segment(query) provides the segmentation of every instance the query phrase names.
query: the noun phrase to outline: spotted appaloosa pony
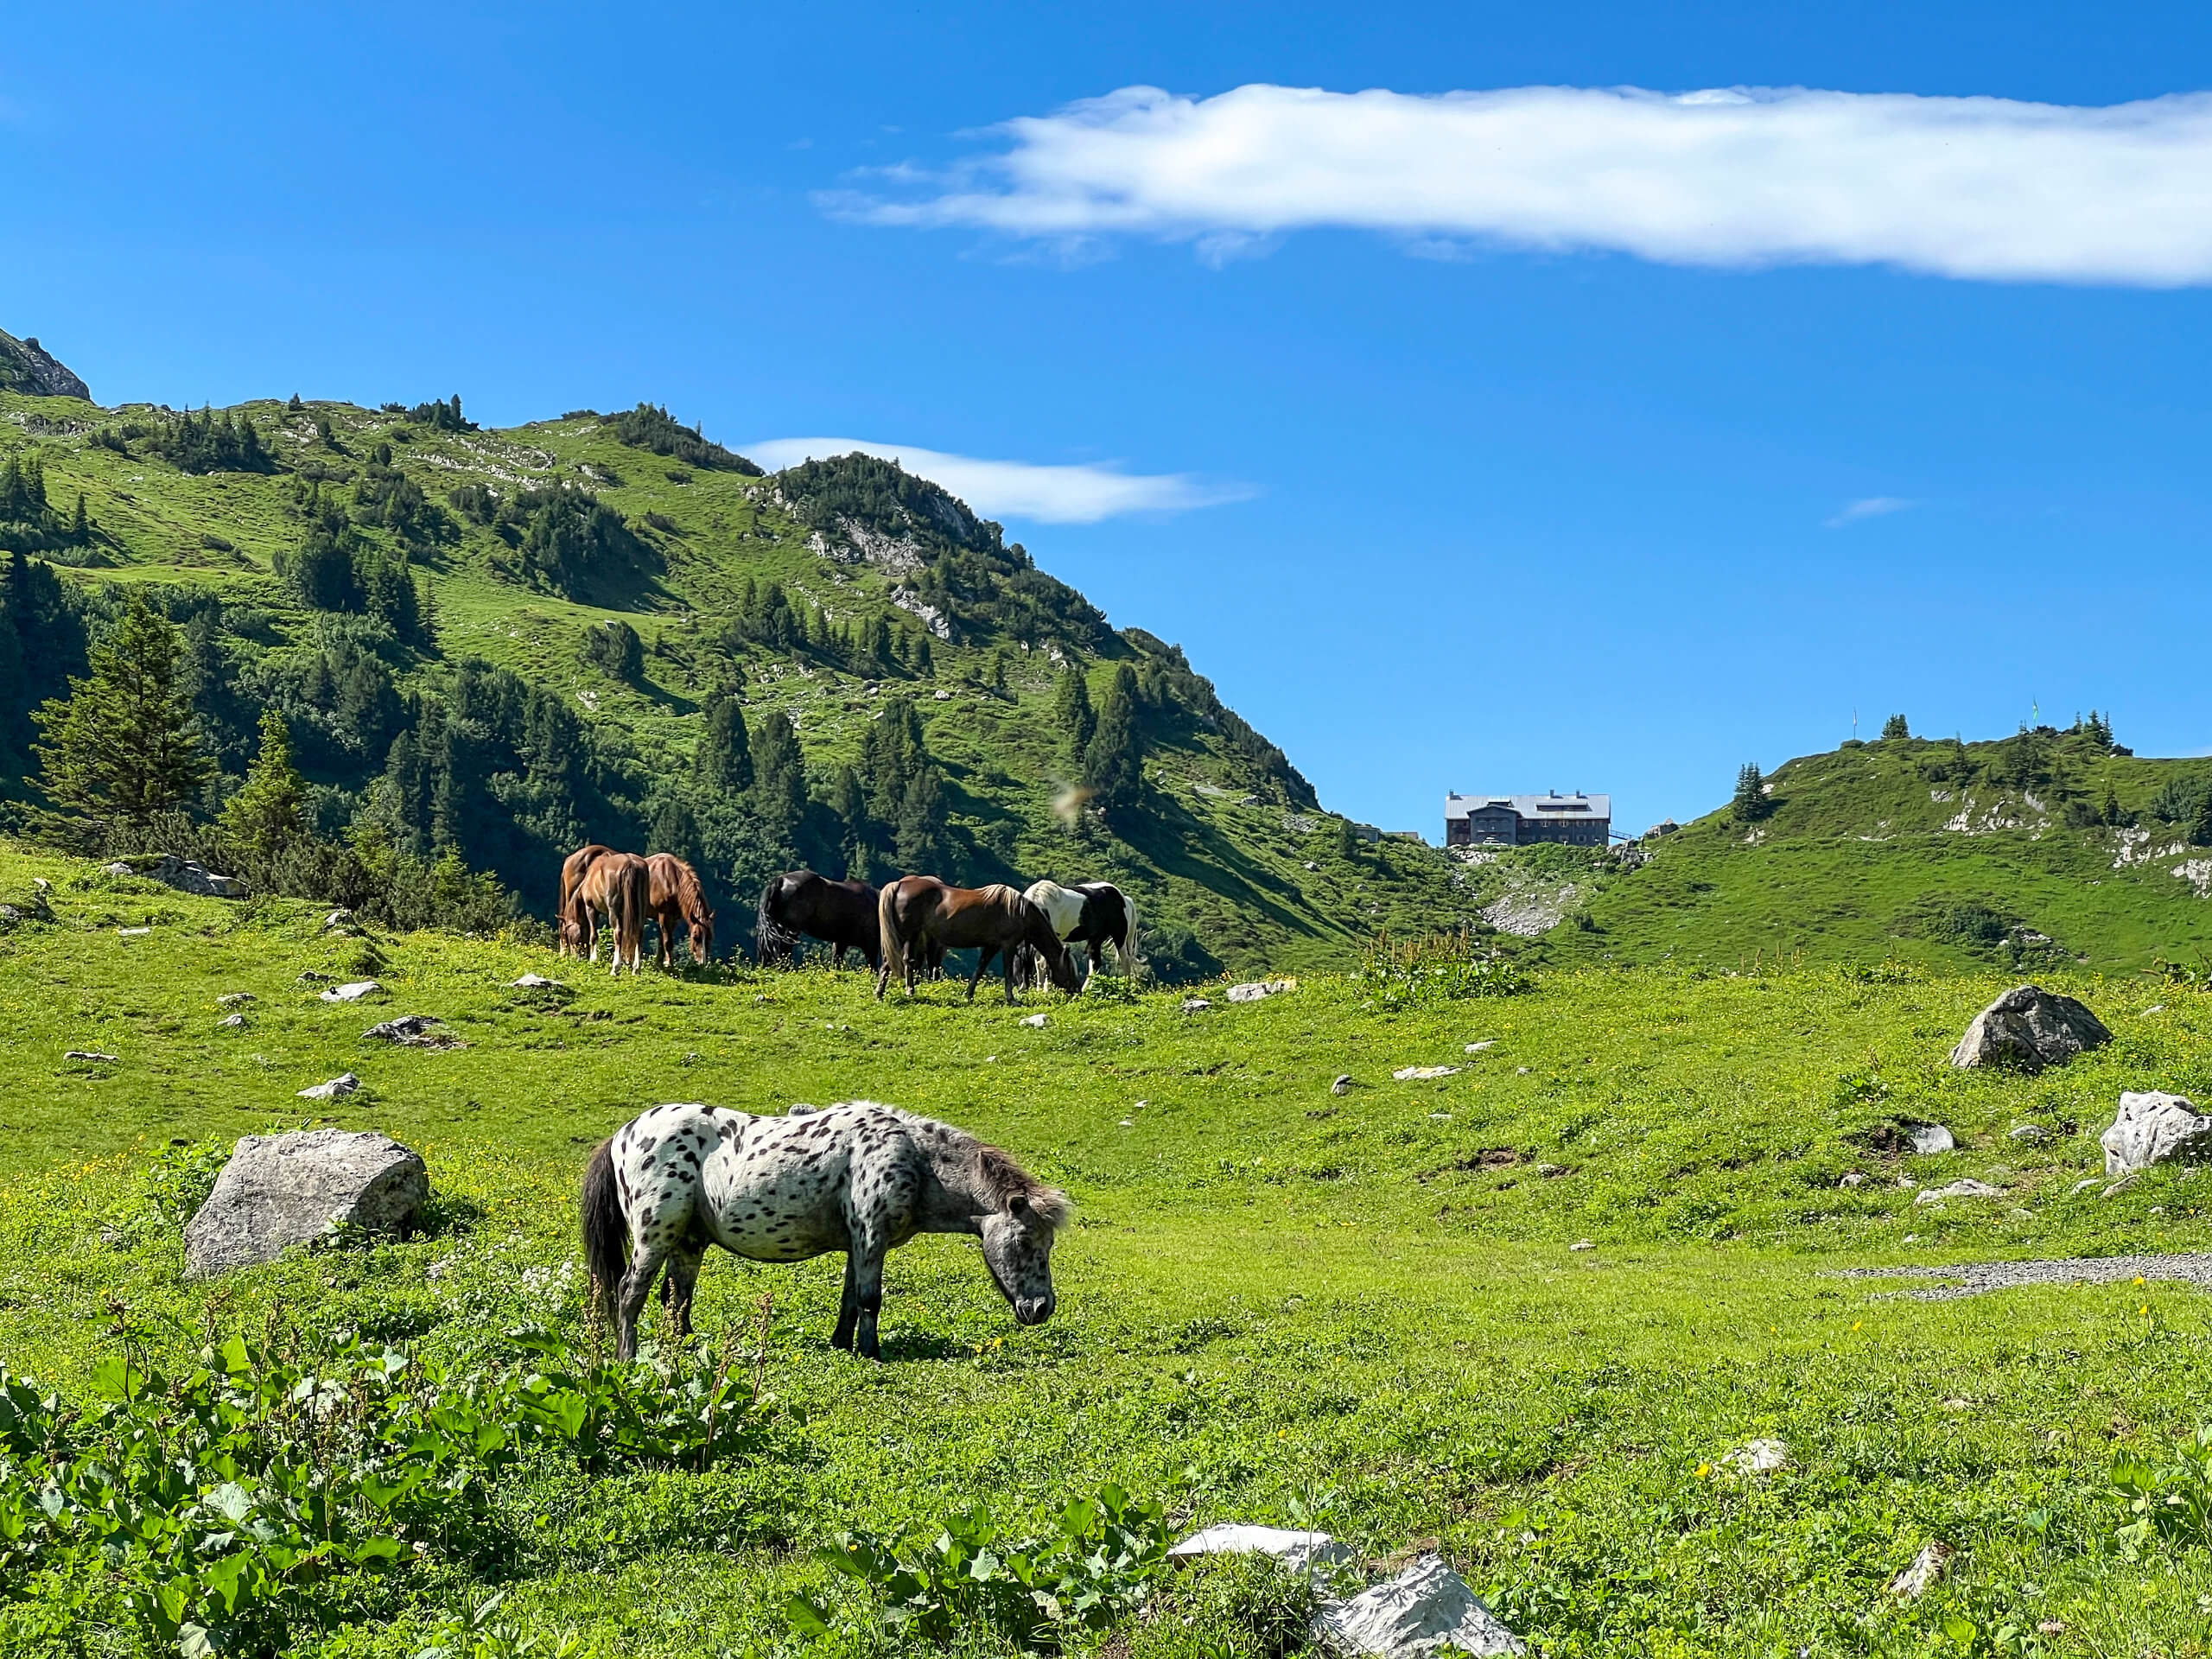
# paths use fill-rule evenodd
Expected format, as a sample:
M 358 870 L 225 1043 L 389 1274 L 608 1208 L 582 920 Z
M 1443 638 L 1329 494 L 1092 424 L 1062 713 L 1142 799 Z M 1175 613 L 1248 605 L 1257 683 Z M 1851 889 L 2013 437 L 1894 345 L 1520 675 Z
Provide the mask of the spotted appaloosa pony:
M 1001 957 L 1007 1001 L 1014 1001 L 1014 957 L 1020 947 L 1033 947 L 1043 959 L 1054 986 L 1071 995 L 1081 988 L 1066 951 L 1044 912 L 1010 887 L 996 885 L 975 889 L 953 887 L 932 876 L 909 875 L 885 887 L 878 904 L 883 961 L 878 971 L 876 995 L 880 1000 L 893 976 L 902 976 L 911 995 L 917 975 L 949 950 L 977 947 L 978 956 L 966 995 L 971 1002 L 982 976 L 995 956 Z
M 702 884 L 693 866 L 671 854 L 657 853 L 645 857 L 649 880 L 648 908 L 658 927 L 659 964 L 672 970 L 675 966 L 675 941 L 679 923 L 686 931 L 693 963 L 702 965 L 711 959 L 715 916 L 705 898 Z
M 568 855 L 562 868 L 555 918 L 560 934 L 559 949 L 561 956 L 583 957 L 589 949 L 596 958 L 590 912 L 577 906 L 575 896 L 586 872 L 593 863 L 613 849 L 602 844 L 590 843 Z
M 791 1116 L 756 1116 L 702 1104 L 662 1104 L 632 1120 L 594 1151 L 584 1177 L 582 1207 L 584 1248 L 598 1305 L 615 1320 L 620 1357 L 634 1357 L 639 1319 L 661 1266 L 669 1268 L 670 1302 L 680 1334 L 690 1335 L 692 1294 L 709 1243 L 755 1261 L 790 1262 L 842 1249 L 848 1258 L 834 1345 L 880 1359 L 878 1325 L 886 1253 L 923 1231 L 977 1236 L 987 1268 L 1022 1325 L 1042 1324 L 1055 1310 L 1049 1260 L 1056 1235 L 1072 1212 L 1065 1193 L 1033 1178 L 1003 1152 L 950 1125 L 875 1103 L 855 1101 Z
M 573 901 L 589 928 L 592 962 L 598 961 L 597 918 L 602 916 L 613 938 L 613 974 L 619 976 L 626 960 L 633 973 L 642 972 L 642 936 L 649 909 L 651 882 L 646 860 L 632 854 L 607 852 L 587 867 Z
M 1099 946 L 1111 944 L 1124 976 L 1133 976 L 1141 964 L 1136 954 L 1137 925 L 1135 901 L 1110 882 L 1097 881 L 1064 886 L 1050 880 L 1040 880 L 1029 887 L 1022 896 L 1045 912 L 1063 944 L 1085 943 L 1091 945 L 1094 964 L 1099 958 Z
M 764 886 L 757 911 L 756 936 L 761 965 L 792 962 L 800 939 L 810 937 L 830 945 L 831 966 L 841 965 L 849 949 L 861 950 L 872 971 L 880 965 L 880 951 L 877 887 L 862 880 L 836 880 L 806 868 L 775 874 Z

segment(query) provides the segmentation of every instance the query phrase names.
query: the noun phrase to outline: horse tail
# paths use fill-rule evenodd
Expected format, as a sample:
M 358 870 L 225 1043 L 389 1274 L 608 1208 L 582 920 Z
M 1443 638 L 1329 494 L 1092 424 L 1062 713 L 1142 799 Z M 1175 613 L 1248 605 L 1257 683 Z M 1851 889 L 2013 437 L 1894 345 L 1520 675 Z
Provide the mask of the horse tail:
M 1125 891 L 1116 888 L 1121 894 L 1124 909 L 1125 932 L 1118 950 L 1123 960 L 1125 976 L 1135 982 L 1142 965 L 1141 960 L 1138 954 L 1138 926 L 1135 898 Z
M 756 912 L 756 950 L 760 965 L 767 965 L 773 957 L 787 954 L 798 943 L 798 936 L 785 926 L 774 912 L 774 901 L 783 890 L 784 875 L 779 874 L 768 879 L 762 889 Z
M 907 971 L 906 943 L 901 935 L 897 915 L 897 905 L 899 883 L 894 880 L 884 886 L 878 901 L 879 930 L 882 962 L 879 969 L 879 984 L 886 984 L 893 977 L 903 978 Z
M 593 1303 L 608 1318 L 613 1318 L 616 1290 L 628 1267 L 628 1228 L 618 1188 L 610 1140 L 601 1143 L 588 1163 L 582 1190 L 581 1217 L 583 1249 L 590 1277 Z

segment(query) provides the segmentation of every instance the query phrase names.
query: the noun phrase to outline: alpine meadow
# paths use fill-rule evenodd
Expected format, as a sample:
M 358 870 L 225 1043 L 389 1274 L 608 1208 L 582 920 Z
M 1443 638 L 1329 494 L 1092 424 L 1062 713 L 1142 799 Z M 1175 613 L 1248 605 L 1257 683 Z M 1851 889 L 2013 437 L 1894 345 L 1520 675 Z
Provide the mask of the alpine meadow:
M 2193 1099 L 2212 1090 L 2212 761 L 2135 756 L 2102 712 L 1987 736 L 1885 735 L 1744 774 L 1710 814 L 1600 845 L 1437 847 L 1339 814 L 1176 645 L 1103 612 L 938 483 L 859 452 L 770 472 L 652 402 L 486 429 L 461 401 L 103 406 L 36 341 L 0 340 L 0 1651 L 29 1656 L 1085 1655 L 1519 1652 L 1552 1656 L 2206 1656 L 2212 1624 L 2212 1252 Z M 762 959 L 763 888 L 801 868 L 876 888 L 909 876 L 983 891 L 1058 962 L 1032 883 L 1110 884 L 1132 914 L 1126 949 L 1080 942 L 1081 988 L 962 987 L 984 964 L 925 931 L 912 991 L 817 942 Z M 976 1215 L 894 1228 L 870 1290 L 853 1232 L 791 1243 L 812 1161 L 779 1189 L 719 1188 L 716 1160 L 774 1118 L 791 1142 L 851 1120 L 970 1159 Z M 666 1102 L 699 1138 L 605 1175 L 671 1170 L 776 1236 L 750 1260 L 722 1221 L 618 1210 L 632 1255 L 594 1274 L 577 1223 L 594 1149 Z M 701 877 L 713 940 L 657 924 L 672 965 L 611 973 L 563 861 L 599 846 L 675 855 Z M 625 1359 L 607 1305 L 664 1243 L 677 1264 Z M 304 1171 L 339 1142 L 377 1169 L 339 1198 Z M 1304 1541 L 1170 1553 L 1222 1523 L 1280 1529 Z M 1030 1281 L 1009 1283 L 998 1241 L 1019 1220 Z

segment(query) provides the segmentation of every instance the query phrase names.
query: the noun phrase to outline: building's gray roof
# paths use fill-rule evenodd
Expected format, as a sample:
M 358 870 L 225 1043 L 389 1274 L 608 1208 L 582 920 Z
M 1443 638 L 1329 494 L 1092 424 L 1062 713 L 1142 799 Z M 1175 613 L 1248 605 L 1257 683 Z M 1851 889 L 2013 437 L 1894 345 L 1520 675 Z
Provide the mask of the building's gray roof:
M 1485 808 L 1510 807 L 1521 818 L 1541 821 L 1574 821 L 1611 817 L 1611 799 L 1608 794 L 1555 793 L 1472 795 L 1446 794 L 1445 819 L 1465 818 Z

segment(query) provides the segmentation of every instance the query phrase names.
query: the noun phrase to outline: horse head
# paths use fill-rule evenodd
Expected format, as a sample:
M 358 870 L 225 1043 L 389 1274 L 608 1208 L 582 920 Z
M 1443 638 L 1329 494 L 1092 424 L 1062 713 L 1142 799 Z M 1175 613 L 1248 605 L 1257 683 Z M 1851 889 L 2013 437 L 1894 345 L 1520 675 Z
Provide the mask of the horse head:
M 1044 908 L 1024 897 L 1020 901 L 1027 923 L 1026 942 L 1037 950 L 1045 962 L 1053 985 L 1065 994 L 1073 995 L 1083 989 L 1071 957 Z
M 1034 1193 L 1015 1192 L 1006 1200 L 1004 1209 L 974 1218 L 988 1268 L 1020 1325 L 1040 1325 L 1049 1319 L 1056 1307 L 1049 1261 L 1058 1230 L 1071 1212 L 1065 1196 L 1053 1189 L 1042 1189 Z
M 689 918 L 689 940 L 691 957 L 695 964 L 703 965 L 711 960 L 715 917 L 712 909 L 698 912 Z

